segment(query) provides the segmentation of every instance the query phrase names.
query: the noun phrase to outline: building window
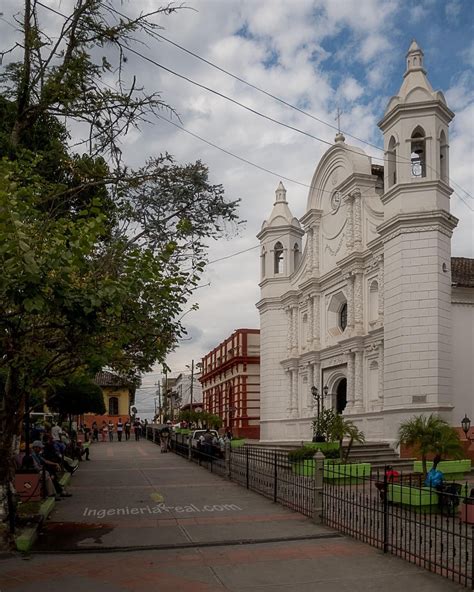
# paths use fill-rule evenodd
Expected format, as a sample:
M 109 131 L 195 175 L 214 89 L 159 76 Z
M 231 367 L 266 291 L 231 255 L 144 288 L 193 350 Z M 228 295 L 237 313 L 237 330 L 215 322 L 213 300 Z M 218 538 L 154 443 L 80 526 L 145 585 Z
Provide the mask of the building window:
M 411 156 L 412 176 L 420 178 L 426 176 L 426 151 L 425 132 L 419 125 L 414 131 L 411 137 Z
M 118 415 L 119 413 L 119 402 L 117 397 L 110 397 L 109 400 L 109 415 Z
M 372 323 L 378 320 L 378 282 L 375 280 L 371 282 L 369 289 L 369 322 Z
M 339 325 L 342 331 L 346 330 L 347 324 L 347 302 L 342 305 L 342 306 L 339 312 Z
M 396 139 L 392 136 L 389 143 L 388 148 L 387 158 L 388 172 L 388 186 L 390 187 L 396 184 L 397 180 L 396 173 Z
M 283 245 L 279 242 L 278 241 L 275 245 L 274 250 L 274 274 L 278 274 L 282 273 L 283 257 Z

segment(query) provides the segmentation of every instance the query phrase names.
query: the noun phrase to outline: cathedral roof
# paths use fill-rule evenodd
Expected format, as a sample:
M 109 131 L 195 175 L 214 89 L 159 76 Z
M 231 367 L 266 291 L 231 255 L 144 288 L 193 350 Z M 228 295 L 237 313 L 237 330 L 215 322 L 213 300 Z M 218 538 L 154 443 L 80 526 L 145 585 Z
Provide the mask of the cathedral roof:
M 286 190 L 281 180 L 275 192 L 276 197 L 270 217 L 262 224 L 262 229 L 266 229 L 272 227 L 288 226 L 289 225 L 300 229 L 300 224 L 297 218 L 294 217 L 289 208 L 288 203 L 286 200 Z
M 474 288 L 474 259 L 461 257 L 452 257 L 451 260 L 452 284 L 457 287 L 463 287 Z

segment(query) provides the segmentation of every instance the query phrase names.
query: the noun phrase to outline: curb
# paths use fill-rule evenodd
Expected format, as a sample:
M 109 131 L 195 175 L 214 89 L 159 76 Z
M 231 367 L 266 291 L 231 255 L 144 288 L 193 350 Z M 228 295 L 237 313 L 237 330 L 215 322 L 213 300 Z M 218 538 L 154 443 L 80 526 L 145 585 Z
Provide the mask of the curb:
M 30 552 L 37 538 L 39 529 L 44 521 L 46 520 L 53 510 L 56 504 L 55 499 L 53 498 L 46 498 L 40 506 L 38 514 L 41 518 L 40 522 L 32 526 L 26 527 L 20 530 L 18 535 L 17 533 L 14 538 L 16 549 L 20 552 L 25 554 Z M 71 481 L 71 473 L 64 473 L 59 482 L 64 487 L 68 486 Z

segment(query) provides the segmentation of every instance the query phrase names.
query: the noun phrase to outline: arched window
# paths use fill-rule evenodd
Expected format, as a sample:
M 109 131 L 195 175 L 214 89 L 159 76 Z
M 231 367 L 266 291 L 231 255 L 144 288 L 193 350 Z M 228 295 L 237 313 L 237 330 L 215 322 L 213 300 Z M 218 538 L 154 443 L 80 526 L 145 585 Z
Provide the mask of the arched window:
M 282 273 L 283 259 L 283 245 L 279 242 L 278 241 L 275 245 L 274 250 L 274 274 L 278 274 Z
M 305 313 L 302 318 L 302 344 L 304 347 L 308 338 L 308 315 Z
M 418 125 L 413 132 L 411 138 L 411 157 L 412 177 L 426 177 L 426 152 L 425 131 Z
M 369 290 L 369 322 L 374 323 L 378 318 L 378 282 L 375 280 L 371 282 Z
M 448 147 L 445 133 L 442 130 L 440 137 L 440 178 L 448 183 Z
M 261 252 L 261 279 L 263 279 L 265 278 L 266 268 L 266 252 L 264 248 L 263 248 Z
M 118 415 L 119 413 L 119 402 L 117 397 L 110 397 L 109 400 L 109 410 L 108 414 L 111 415 Z
M 390 187 L 397 183 L 396 166 L 396 139 L 392 136 L 389 141 L 387 157 L 388 173 L 388 186 Z
M 339 325 L 343 332 L 346 329 L 347 325 L 347 302 L 345 302 L 342 306 L 339 312 Z
M 296 270 L 299 264 L 300 260 L 300 252 L 299 247 L 297 243 L 295 243 L 293 248 L 294 266 L 294 270 Z

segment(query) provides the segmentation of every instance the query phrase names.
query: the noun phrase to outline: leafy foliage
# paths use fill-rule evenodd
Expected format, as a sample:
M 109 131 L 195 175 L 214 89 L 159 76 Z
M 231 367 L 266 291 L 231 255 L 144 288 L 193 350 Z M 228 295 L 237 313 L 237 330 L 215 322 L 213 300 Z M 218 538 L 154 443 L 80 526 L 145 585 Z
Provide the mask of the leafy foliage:
M 101 388 L 91 380 L 83 376 L 73 377 L 65 382 L 63 386 L 56 388 L 47 401 L 48 407 L 53 411 L 58 413 L 63 416 L 72 415 L 81 415 L 87 413 L 92 413 L 100 415 L 105 413 L 106 409 Z
M 421 415 L 413 417 L 400 425 L 398 435 L 399 440 L 398 445 L 402 444 L 413 447 L 417 450 L 421 457 L 424 475 L 427 475 L 427 458 L 429 454 L 434 454 L 446 458 L 453 458 L 457 459 L 462 457 L 463 451 L 459 436 L 455 429 L 450 426 L 447 422 L 438 416 L 431 414 L 429 416 Z

